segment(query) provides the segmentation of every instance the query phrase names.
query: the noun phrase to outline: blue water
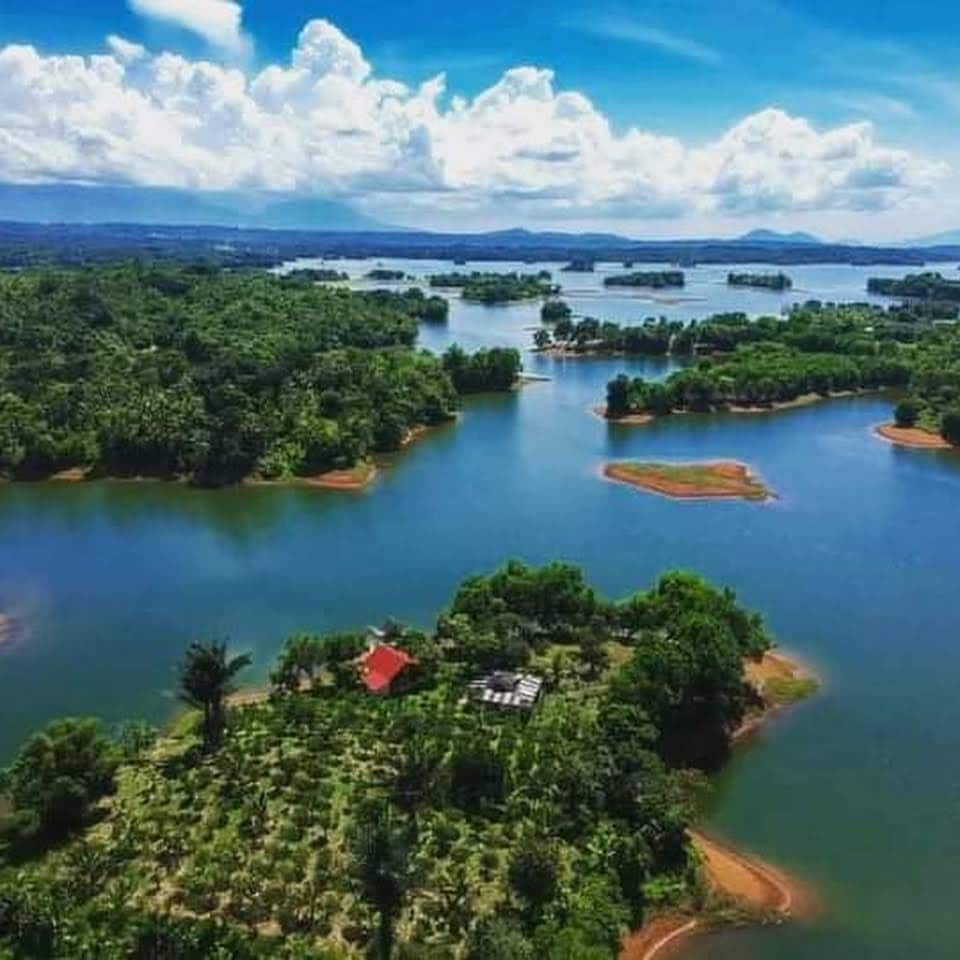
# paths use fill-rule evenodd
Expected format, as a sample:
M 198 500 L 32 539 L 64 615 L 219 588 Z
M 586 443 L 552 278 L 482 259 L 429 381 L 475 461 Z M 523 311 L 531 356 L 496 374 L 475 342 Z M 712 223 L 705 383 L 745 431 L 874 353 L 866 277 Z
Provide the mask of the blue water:
M 696 958 L 952 958 L 960 956 L 960 925 L 955 923 L 955 891 L 960 888 L 960 734 L 956 690 L 960 668 L 960 600 L 955 592 L 960 566 L 960 456 L 897 449 L 873 437 L 870 428 L 890 415 L 887 399 L 848 398 L 769 416 L 678 417 L 641 428 L 608 425 L 589 413 L 611 376 L 622 370 L 660 377 L 669 367 L 657 361 L 563 360 L 528 355 L 526 369 L 552 377 L 510 395 L 470 400 L 460 423 L 430 434 L 384 468 L 376 485 L 363 495 L 277 487 L 206 491 L 156 483 L 0 485 L 0 610 L 13 615 L 19 628 L 0 652 L 0 756 L 8 757 L 28 732 L 55 715 L 95 712 L 110 721 L 138 715 L 159 722 L 171 714 L 174 664 L 190 639 L 223 637 L 255 654 L 255 675 L 264 676 L 286 633 L 359 627 L 390 617 L 428 627 L 463 577 L 493 568 L 513 555 L 536 563 L 559 557 L 579 564 L 610 597 L 645 587 L 664 569 L 685 566 L 735 588 L 746 603 L 764 611 L 783 646 L 811 664 L 826 681 L 819 697 L 777 720 L 742 751 L 719 779 L 710 820 L 714 829 L 808 880 L 821 894 L 826 910 L 814 924 L 707 937 L 690 949 Z M 604 461 L 629 457 L 656 459 L 736 458 L 748 462 L 780 496 L 771 503 L 677 503 L 600 479 Z M 426 344 L 527 343 L 537 307 L 476 308 L 455 302 L 449 326 L 424 331 Z M 859 275 L 832 281 L 836 267 L 823 270 L 821 290 L 858 286 Z

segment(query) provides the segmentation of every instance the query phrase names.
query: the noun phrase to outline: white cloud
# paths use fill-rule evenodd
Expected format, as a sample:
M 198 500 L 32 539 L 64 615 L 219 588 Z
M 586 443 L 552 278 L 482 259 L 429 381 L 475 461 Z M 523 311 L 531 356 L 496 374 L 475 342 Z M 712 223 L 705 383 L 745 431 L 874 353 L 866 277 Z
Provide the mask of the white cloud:
M 242 8 L 236 0 L 128 0 L 129 7 L 139 15 L 174 24 L 197 34 L 213 45 L 235 54 L 245 53 L 249 43 L 242 31 Z
M 767 212 L 886 210 L 925 194 L 947 170 L 915 152 L 883 146 L 869 122 L 822 129 L 773 107 L 748 116 L 712 142 L 694 146 L 635 127 L 619 133 L 583 93 L 557 89 L 552 71 L 528 65 L 512 68 L 474 98 L 448 97 L 443 74 L 415 88 L 376 76 L 359 46 L 326 20 L 307 23 L 287 63 L 271 65 L 255 74 L 170 53 L 140 54 L 127 41 L 109 43 L 110 56 L 43 56 L 27 45 L 0 48 L 0 181 L 80 180 L 208 189 L 263 189 L 362 198 L 371 205 L 454 214 L 514 209 L 519 217 L 582 219 L 735 216 Z
M 124 64 L 130 64 L 144 57 L 146 53 L 146 48 L 117 35 L 109 35 L 106 40 L 107 45 L 114 57 L 120 62 Z

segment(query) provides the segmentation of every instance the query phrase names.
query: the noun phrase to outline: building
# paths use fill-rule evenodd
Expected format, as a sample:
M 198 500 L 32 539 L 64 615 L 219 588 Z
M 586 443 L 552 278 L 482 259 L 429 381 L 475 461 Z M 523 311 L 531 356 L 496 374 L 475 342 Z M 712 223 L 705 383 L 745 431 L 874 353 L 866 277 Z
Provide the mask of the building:
M 361 680 L 369 692 L 379 695 L 389 694 L 393 683 L 403 672 L 416 663 L 416 659 L 401 649 L 386 643 L 377 643 L 358 659 Z
M 503 708 L 532 709 L 539 697 L 544 683 L 543 678 L 532 674 L 516 673 L 505 671 L 496 671 L 469 683 L 468 692 L 471 699 L 477 702 Z

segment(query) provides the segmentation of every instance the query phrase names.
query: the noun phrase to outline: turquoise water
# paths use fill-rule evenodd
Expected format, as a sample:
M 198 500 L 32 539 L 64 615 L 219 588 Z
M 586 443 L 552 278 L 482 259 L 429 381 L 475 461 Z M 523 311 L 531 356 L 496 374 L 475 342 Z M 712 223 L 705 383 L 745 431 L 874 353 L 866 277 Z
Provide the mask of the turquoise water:
M 263 677 L 287 632 L 361 627 L 390 616 L 427 627 L 462 578 L 516 556 L 539 562 L 559 557 L 583 565 L 592 581 L 613 597 L 646 586 L 664 568 L 687 567 L 735 588 L 747 604 L 764 610 L 784 647 L 811 663 L 826 679 L 822 695 L 778 719 L 737 756 L 719 780 L 710 821 L 716 830 L 812 882 L 827 906 L 815 924 L 707 937 L 690 950 L 696 958 L 955 958 L 960 952 L 954 902 L 960 883 L 960 740 L 956 691 L 960 662 L 960 602 L 957 598 L 960 456 L 895 449 L 871 436 L 871 426 L 889 416 L 889 403 L 881 398 L 844 399 L 770 416 L 679 417 L 644 428 L 609 426 L 587 412 L 619 369 L 656 377 L 668 369 L 655 361 L 560 360 L 530 356 L 526 368 L 553 377 L 511 395 L 471 400 L 460 423 L 433 433 L 394 460 L 366 494 L 273 488 L 202 491 L 162 483 L 0 486 L 0 610 L 14 616 L 18 630 L 0 652 L 0 756 L 8 757 L 27 733 L 54 715 L 93 712 L 111 721 L 138 715 L 159 722 L 170 715 L 175 661 L 192 638 L 223 637 L 255 655 L 255 674 Z M 748 461 L 781 496 L 773 503 L 676 503 L 603 481 L 597 471 L 607 459 L 625 457 L 676 459 L 732 457 Z M 456 304 L 449 327 L 425 332 L 428 344 L 527 342 L 537 307 L 487 308 Z

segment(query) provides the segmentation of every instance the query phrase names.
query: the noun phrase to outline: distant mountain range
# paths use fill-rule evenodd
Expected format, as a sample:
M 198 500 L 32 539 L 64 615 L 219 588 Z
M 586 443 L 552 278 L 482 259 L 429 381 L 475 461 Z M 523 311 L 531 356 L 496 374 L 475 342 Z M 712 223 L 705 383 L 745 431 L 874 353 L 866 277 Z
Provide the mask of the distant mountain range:
M 803 232 L 782 233 L 767 229 L 754 229 L 736 238 L 737 242 L 757 244 L 788 244 L 792 245 L 805 244 L 821 244 L 823 241 L 813 235 Z
M 197 193 L 168 188 L 50 184 L 29 185 L 0 184 L 0 220 L 42 223 L 75 224 L 108 224 L 181 225 L 338 231 L 357 231 L 396 230 L 357 212 L 345 203 L 317 198 L 233 192 Z

